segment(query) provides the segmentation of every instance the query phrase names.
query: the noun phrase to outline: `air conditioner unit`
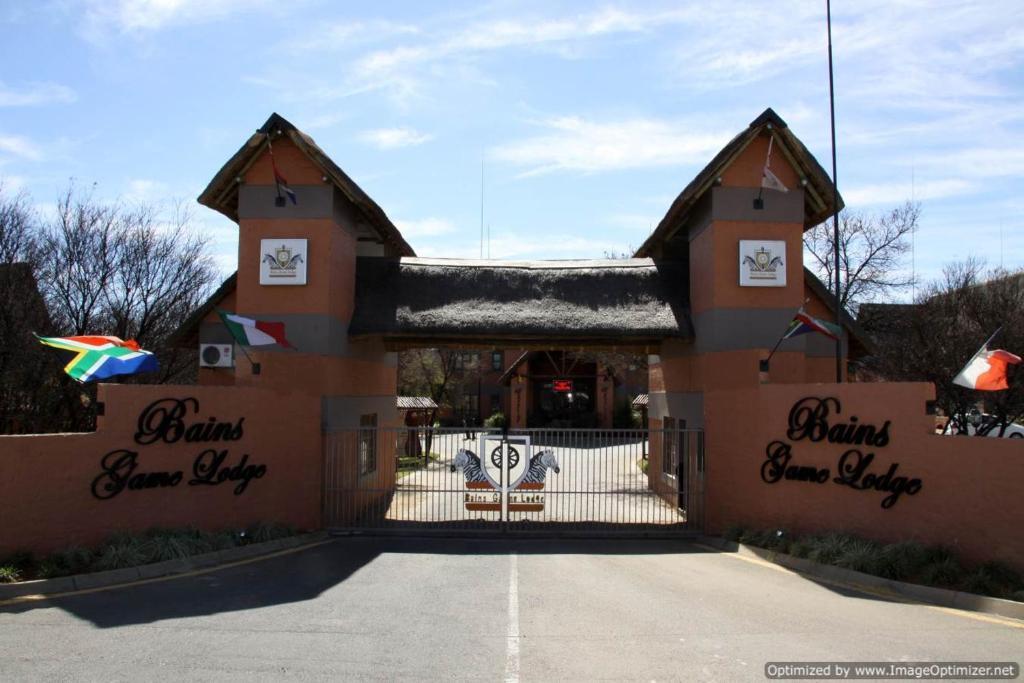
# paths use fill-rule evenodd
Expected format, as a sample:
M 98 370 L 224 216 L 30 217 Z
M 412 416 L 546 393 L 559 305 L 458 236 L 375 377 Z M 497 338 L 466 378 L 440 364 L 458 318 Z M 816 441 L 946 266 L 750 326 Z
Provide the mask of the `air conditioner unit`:
M 233 345 L 229 344 L 200 344 L 199 355 L 200 367 L 224 367 L 229 368 L 234 366 L 233 359 Z

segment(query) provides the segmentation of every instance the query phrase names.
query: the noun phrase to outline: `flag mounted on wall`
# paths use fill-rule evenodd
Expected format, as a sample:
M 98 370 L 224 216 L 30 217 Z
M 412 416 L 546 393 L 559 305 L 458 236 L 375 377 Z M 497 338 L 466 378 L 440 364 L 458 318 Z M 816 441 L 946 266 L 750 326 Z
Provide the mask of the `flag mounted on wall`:
M 1022 362 L 1022 357 L 1001 349 L 989 350 L 988 346 L 995 334 L 993 334 L 955 377 L 952 383 L 971 389 L 983 391 L 995 391 L 1008 389 L 1007 368 L 1009 364 L 1018 364 Z
M 297 200 L 295 192 L 290 188 L 285 178 L 278 170 L 272 158 L 273 171 L 275 182 L 278 192 L 279 206 L 284 206 L 284 197 L 279 194 L 283 191 L 291 201 L 293 205 L 297 204 Z
M 786 339 L 804 334 L 817 332 L 826 336 L 834 340 L 838 340 L 841 335 L 841 329 L 836 324 L 823 321 L 809 315 L 801 308 L 795 315 L 782 339 Z
M 159 364 L 155 355 L 148 351 L 141 349 L 136 341 L 130 340 L 125 341 L 113 336 L 93 336 L 43 337 L 36 335 L 37 339 L 44 345 L 73 354 L 70 360 L 63 369 L 68 375 L 80 383 L 107 379 L 117 376 L 159 371 Z
M 787 193 L 788 189 L 770 169 L 770 163 L 774 137 L 770 137 L 768 151 L 765 164 L 763 168 L 761 187 Z
M 760 360 L 759 364 L 760 372 L 765 373 L 769 372 L 769 363 L 783 341 L 790 338 L 810 333 L 818 333 L 837 341 L 841 338 L 842 330 L 838 325 L 821 320 L 806 313 L 802 306 L 794 316 L 786 330 L 772 349 L 767 358 Z
M 284 323 L 257 320 L 218 310 L 217 313 L 235 340 L 242 346 L 262 346 L 275 344 L 284 348 L 295 348 L 286 338 L 285 327 Z
M 269 133 L 267 137 L 268 148 L 277 194 L 275 201 L 276 207 L 283 207 L 286 205 L 285 198 L 282 194 L 282 191 L 290 199 L 293 205 L 297 205 L 297 198 L 296 194 L 289 186 L 286 179 L 277 168 Z

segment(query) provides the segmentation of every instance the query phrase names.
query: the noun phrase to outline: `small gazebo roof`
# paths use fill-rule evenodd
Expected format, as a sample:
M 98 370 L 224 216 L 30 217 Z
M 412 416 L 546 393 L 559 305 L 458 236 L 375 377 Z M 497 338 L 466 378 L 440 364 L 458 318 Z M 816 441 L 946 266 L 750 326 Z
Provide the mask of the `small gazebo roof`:
M 397 406 L 398 410 L 430 410 L 437 409 L 438 405 L 432 398 L 423 396 L 396 396 Z

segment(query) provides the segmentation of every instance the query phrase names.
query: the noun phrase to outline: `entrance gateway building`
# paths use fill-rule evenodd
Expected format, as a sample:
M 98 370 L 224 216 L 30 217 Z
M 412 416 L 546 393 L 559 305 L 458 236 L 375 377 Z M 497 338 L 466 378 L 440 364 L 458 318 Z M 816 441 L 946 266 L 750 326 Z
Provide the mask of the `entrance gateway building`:
M 265 347 L 249 351 L 262 370 L 257 376 L 242 358 L 234 367 L 202 367 L 199 384 L 274 387 L 321 394 L 325 429 L 359 427 L 359 415 L 378 414 L 379 425 L 395 425 L 396 351 L 412 348 L 519 349 L 540 351 L 623 350 L 649 354 L 650 420 L 659 425 L 667 416 L 699 429 L 703 424 L 702 395 L 709 390 L 757 386 L 759 365 L 801 305 L 812 315 L 834 320 L 832 301 L 822 283 L 802 265 L 802 233 L 833 214 L 831 179 L 779 116 L 769 108 L 723 148 L 679 195 L 653 233 L 629 260 L 499 261 L 419 258 L 386 214 L 304 133 L 275 113 L 217 173 L 198 201 L 239 223 L 239 268 L 177 334 L 181 345 L 232 343 L 214 309 L 285 323 L 295 351 Z M 820 336 L 807 335 L 784 341 L 771 364 L 772 383 L 828 382 L 834 379 L 834 343 Z M 528 358 L 520 358 L 501 380 L 513 388 L 509 415 L 513 427 L 525 427 L 528 407 L 535 404 L 533 383 L 516 380 L 529 372 Z M 303 280 L 266 276 L 266 263 L 299 248 Z M 843 336 L 845 355 L 863 353 L 866 341 L 849 318 Z M 771 140 L 773 173 L 789 191 L 760 188 Z M 274 163 L 297 199 L 281 203 L 274 175 Z M 588 387 L 597 403 L 612 398 L 597 372 Z M 561 357 L 549 356 L 557 368 Z
M 768 109 L 726 145 L 674 200 L 660 224 L 629 260 L 481 261 L 418 258 L 387 215 L 308 136 L 275 113 L 224 166 L 198 199 L 239 223 L 238 270 L 179 331 L 176 343 L 212 352 L 195 385 L 99 385 L 97 430 L 92 433 L 0 438 L 0 554 L 25 547 L 39 553 L 98 542 L 114 531 L 193 525 L 214 531 L 264 520 L 310 528 L 438 531 L 455 528 L 479 532 L 722 533 L 731 525 L 809 533 L 843 530 L 885 543 L 908 539 L 955 547 L 968 562 L 1000 560 L 1024 569 L 1024 501 L 1018 493 L 1024 467 L 1017 439 L 955 439 L 934 434 L 933 387 L 926 383 L 834 383 L 834 342 L 817 334 L 784 340 L 765 374 L 759 367 L 799 308 L 818 318 L 835 318 L 826 288 L 803 267 L 802 235 L 836 212 L 830 179 L 781 118 Z M 406 428 L 396 407 L 397 351 L 433 347 L 468 350 L 522 349 L 504 360 L 510 420 L 508 432 Z M 609 410 L 615 387 L 597 368 L 581 372 L 565 359 L 580 351 L 628 351 L 648 355 L 647 423 L 640 430 L 529 428 L 529 411 L 539 405 L 565 412 L 546 388 L 586 392 L 598 416 Z M 216 311 L 285 325 L 292 348 L 256 347 L 232 360 L 232 341 Z M 867 341 L 848 317 L 841 335 L 846 358 L 866 353 Z M 770 149 L 772 182 L 761 188 Z
M 214 309 L 285 323 L 294 349 L 250 349 L 258 374 L 242 359 L 233 367 L 201 367 L 199 383 L 304 391 L 321 397 L 321 422 L 328 448 L 327 523 L 340 526 L 403 522 L 466 523 L 486 512 L 488 521 L 526 521 L 695 525 L 703 466 L 704 393 L 709 390 L 758 386 L 760 363 L 799 308 L 834 319 L 825 287 L 802 265 L 802 234 L 833 213 L 831 180 L 782 119 L 769 109 L 736 136 L 680 194 L 648 241 L 629 260 L 497 261 L 419 258 L 387 216 L 306 134 L 274 113 L 215 176 L 198 201 L 239 223 L 239 269 L 181 329 L 181 344 L 224 345 L 233 341 Z M 435 347 L 525 349 L 501 377 L 509 426 L 520 435 L 492 446 L 488 435 L 403 432 L 395 406 L 398 350 Z M 588 426 L 609 427 L 615 393 L 612 377 L 591 366 L 585 376 L 576 376 L 565 351 L 626 351 L 649 354 L 649 402 L 645 429 L 629 434 L 536 432 L 532 415 L 557 416 L 549 425 L 580 425 L 580 408 L 598 416 Z M 826 382 L 834 376 L 834 346 L 828 339 L 805 336 L 785 342 L 773 360 L 772 381 L 787 383 Z M 394 450 L 407 456 L 427 453 L 418 472 L 393 472 Z M 532 462 L 544 455 L 549 466 L 536 472 L 529 504 L 520 502 Z M 773 172 L 784 189 L 762 189 L 762 173 L 773 149 Z M 863 343 L 849 325 L 842 342 L 857 352 Z M 284 199 L 278 182 L 287 177 L 290 202 Z M 562 478 L 559 456 L 574 459 Z M 616 509 L 611 515 L 594 512 L 606 504 Z

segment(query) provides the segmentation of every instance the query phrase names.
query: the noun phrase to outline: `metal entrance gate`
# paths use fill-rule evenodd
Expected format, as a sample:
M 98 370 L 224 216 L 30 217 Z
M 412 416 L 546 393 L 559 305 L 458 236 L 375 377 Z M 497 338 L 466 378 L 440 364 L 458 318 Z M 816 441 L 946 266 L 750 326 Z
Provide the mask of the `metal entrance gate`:
M 530 533 L 619 535 L 668 535 L 702 530 L 704 453 L 701 430 L 527 429 L 508 432 L 446 429 L 382 429 L 368 428 L 324 433 L 324 525 L 335 531 L 389 532 Z

